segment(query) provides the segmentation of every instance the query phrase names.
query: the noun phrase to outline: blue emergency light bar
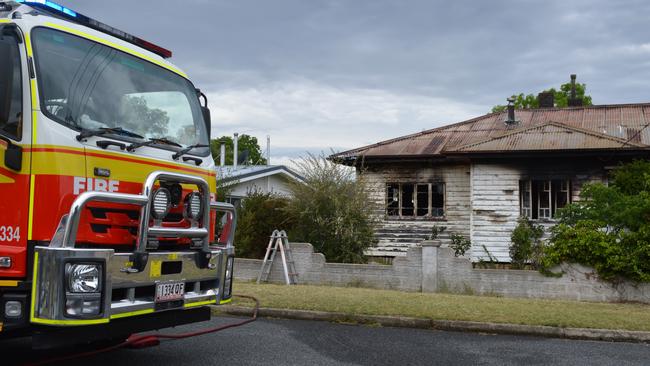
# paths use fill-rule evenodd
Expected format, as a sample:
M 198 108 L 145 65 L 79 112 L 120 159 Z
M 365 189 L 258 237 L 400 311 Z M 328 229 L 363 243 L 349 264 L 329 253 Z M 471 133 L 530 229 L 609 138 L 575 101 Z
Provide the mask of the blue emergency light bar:
M 172 52 L 164 48 L 127 33 L 81 14 L 51 1 L 47 0 L 15 0 L 16 2 L 38 8 L 50 14 L 96 30 L 110 35 L 148 50 L 164 58 L 168 58 L 172 57 Z

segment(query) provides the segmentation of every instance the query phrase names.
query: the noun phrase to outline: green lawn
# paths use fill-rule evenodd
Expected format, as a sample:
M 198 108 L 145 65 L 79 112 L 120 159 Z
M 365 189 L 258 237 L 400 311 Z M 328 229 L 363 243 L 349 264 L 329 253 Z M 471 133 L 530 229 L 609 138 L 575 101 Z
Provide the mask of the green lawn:
M 650 331 L 650 305 L 521 299 L 497 297 L 405 292 L 345 287 L 312 286 L 302 285 L 292 286 L 269 284 L 260 285 L 237 281 L 234 285 L 234 294 L 252 295 L 259 299 L 262 307 L 339 312 L 350 314 L 383 315 L 396 315 L 443 320 L 456 320 L 568 327 L 637 330 Z M 251 301 L 235 298 L 233 304 L 243 306 L 253 306 Z

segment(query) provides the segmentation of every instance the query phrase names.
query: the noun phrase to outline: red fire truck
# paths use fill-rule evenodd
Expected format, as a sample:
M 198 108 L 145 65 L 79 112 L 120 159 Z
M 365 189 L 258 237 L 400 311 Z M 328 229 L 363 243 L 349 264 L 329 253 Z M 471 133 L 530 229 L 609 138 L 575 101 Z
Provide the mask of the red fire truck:
M 0 1 L 0 338 L 32 334 L 34 346 L 54 346 L 67 342 L 124 337 L 132 333 L 210 319 L 209 305 L 230 301 L 234 252 L 235 211 L 231 205 L 215 202 L 216 176 L 209 146 L 210 116 L 205 95 L 195 88 L 185 73 L 168 61 L 172 52 L 48 0 Z M 217 216 L 224 216 L 223 229 L 217 238 L 215 231 Z

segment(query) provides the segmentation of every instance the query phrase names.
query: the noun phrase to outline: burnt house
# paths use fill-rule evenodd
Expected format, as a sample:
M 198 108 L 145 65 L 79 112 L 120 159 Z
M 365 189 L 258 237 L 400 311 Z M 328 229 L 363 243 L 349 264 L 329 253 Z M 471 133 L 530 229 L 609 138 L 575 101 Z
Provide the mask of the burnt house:
M 548 226 L 552 225 L 557 209 L 577 200 L 584 184 L 590 182 L 607 182 L 609 171 L 623 162 L 649 157 L 650 140 L 650 104 L 626 104 L 583 107 L 574 102 L 572 107 L 562 108 L 515 109 L 510 105 L 505 112 L 488 114 L 465 121 L 385 141 L 332 155 L 330 159 L 357 168 L 378 208 L 376 214 L 381 221 L 376 233 L 378 245 L 369 251 L 368 255 L 392 257 L 404 255 L 409 246 L 417 245 L 427 237 L 434 225 L 448 227 L 440 239 L 449 244 L 449 233 L 457 233 L 472 240 L 471 258 L 475 261 L 492 257 L 501 262 L 509 262 L 510 235 L 521 215 Z

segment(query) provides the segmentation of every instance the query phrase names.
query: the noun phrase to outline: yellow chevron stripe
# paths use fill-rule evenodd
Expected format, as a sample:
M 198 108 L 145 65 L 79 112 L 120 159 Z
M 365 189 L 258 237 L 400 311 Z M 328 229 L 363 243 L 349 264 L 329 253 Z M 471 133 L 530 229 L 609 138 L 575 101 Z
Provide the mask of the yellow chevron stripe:
M 15 182 L 15 180 L 10 177 L 2 175 L 0 175 L 0 184 L 11 184 Z
M 135 311 L 131 312 L 121 313 L 113 315 L 110 316 L 110 319 L 117 319 L 121 318 L 128 317 L 152 313 L 155 311 L 152 309 L 145 309 L 143 310 Z
M 206 305 L 215 304 L 216 302 L 216 300 L 210 300 L 206 301 L 196 302 L 184 304 L 184 308 L 188 308 L 202 306 Z

